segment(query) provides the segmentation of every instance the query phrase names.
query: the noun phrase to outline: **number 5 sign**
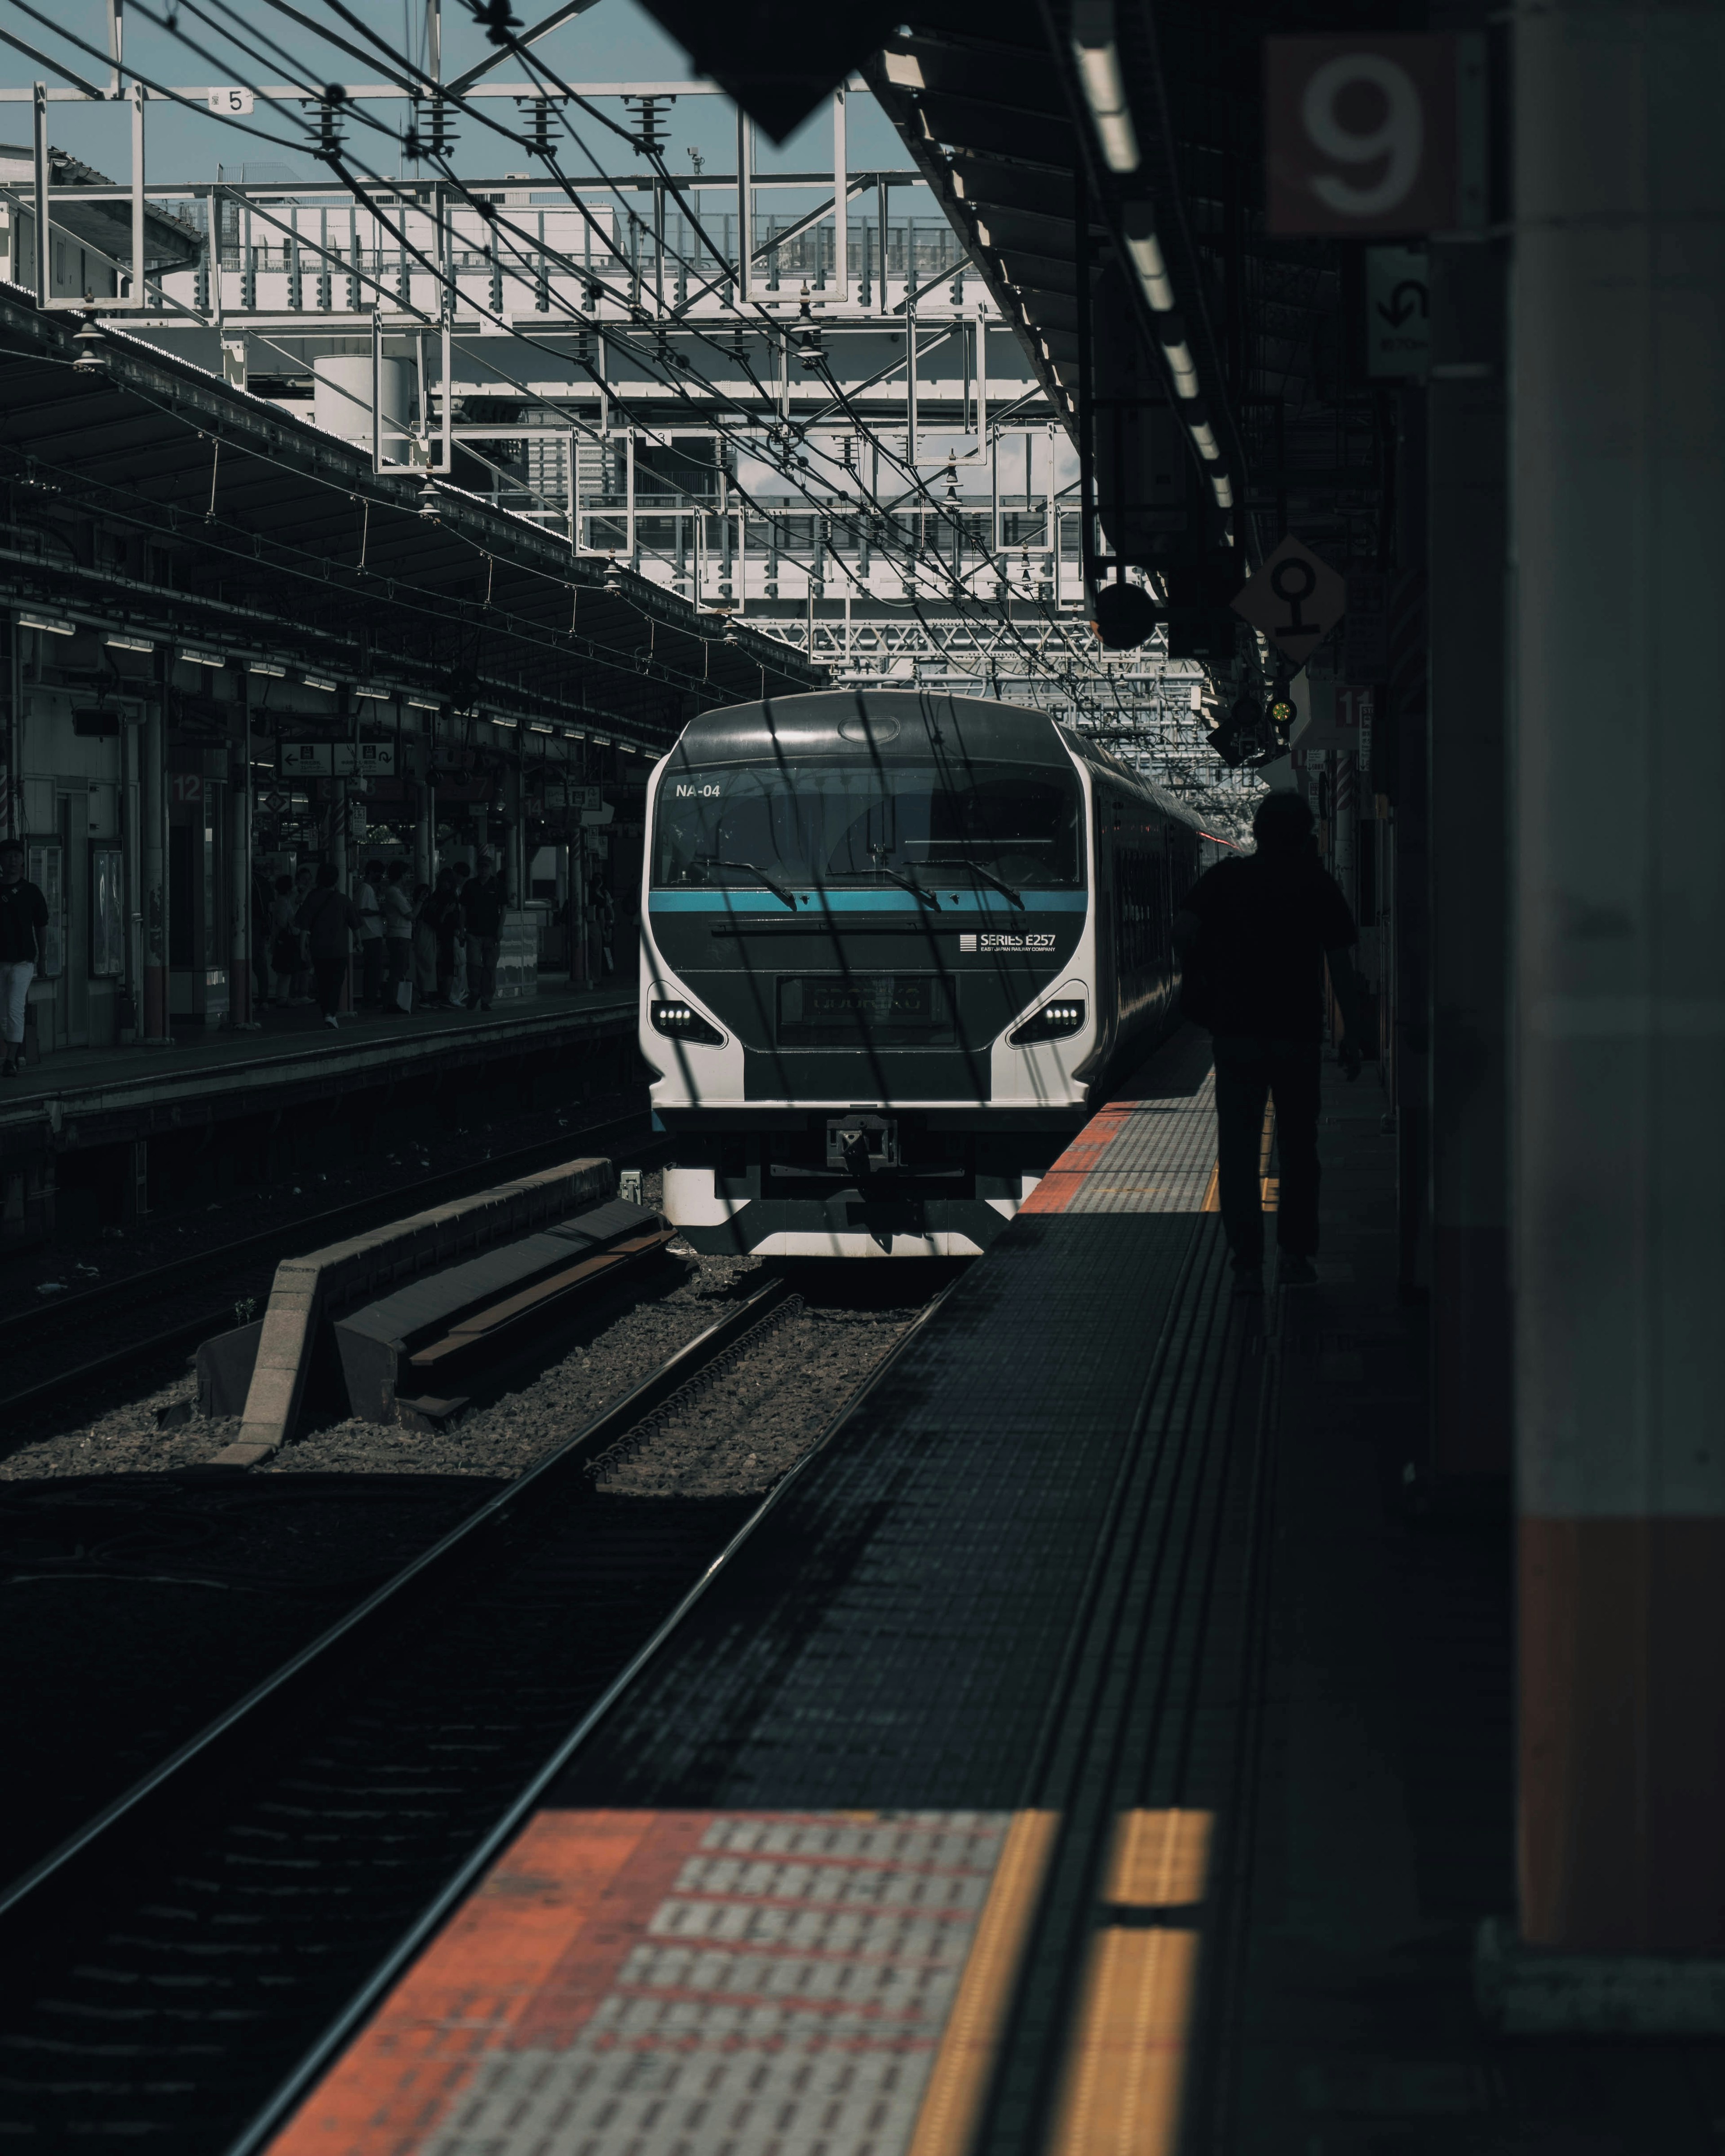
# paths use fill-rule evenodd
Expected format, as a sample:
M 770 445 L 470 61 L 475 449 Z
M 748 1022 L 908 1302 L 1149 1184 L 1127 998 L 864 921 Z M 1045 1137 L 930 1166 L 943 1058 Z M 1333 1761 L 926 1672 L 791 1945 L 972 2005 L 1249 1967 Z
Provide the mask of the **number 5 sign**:
M 1266 40 L 1267 224 L 1276 234 L 1377 236 L 1453 229 L 1484 223 L 1484 43 L 1477 34 L 1277 38 Z

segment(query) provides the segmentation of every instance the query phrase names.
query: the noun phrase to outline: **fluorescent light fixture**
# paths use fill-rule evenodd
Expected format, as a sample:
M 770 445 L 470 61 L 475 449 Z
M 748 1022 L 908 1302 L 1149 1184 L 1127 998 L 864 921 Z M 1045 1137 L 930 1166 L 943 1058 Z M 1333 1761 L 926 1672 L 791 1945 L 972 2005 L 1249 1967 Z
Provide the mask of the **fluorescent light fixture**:
M 1072 49 L 1105 161 L 1111 171 L 1122 174 L 1137 171 L 1140 162 L 1140 151 L 1121 72 L 1116 38 L 1114 0 L 1076 0 L 1072 16 Z
M 285 680 L 287 671 L 285 666 L 262 660 L 254 660 L 249 663 L 248 671 L 250 675 Z
M 435 713 L 442 708 L 439 703 L 411 696 L 405 698 L 406 704 L 411 708 Z
M 140 653 L 153 653 L 156 647 L 152 640 L 129 635 L 110 634 L 103 639 L 107 648 Z
M 301 678 L 304 685 L 315 690 L 331 693 L 336 691 L 337 684 L 332 680 L 307 673 L 303 673 Z
M 1189 429 L 1203 458 L 1207 461 L 1214 462 L 1220 459 L 1219 446 L 1207 420 L 1199 420 L 1192 424 Z
M 612 737 L 595 732 L 591 735 L 590 738 L 597 745 L 612 745 Z
M 352 693 L 357 698 L 377 701 L 389 701 L 393 696 L 394 692 L 386 688 L 374 686 L 356 685 Z
M 551 724 L 541 722 L 529 722 L 528 730 L 535 734 L 544 735 L 552 734 L 555 730 Z
M 1177 315 L 1170 315 L 1159 325 L 1164 356 L 1173 375 L 1177 394 L 1183 398 L 1194 398 L 1199 394 L 1199 383 L 1194 361 L 1185 339 L 1183 322 Z
M 510 730 L 517 730 L 519 722 L 516 719 L 498 715 L 493 715 L 490 722 L 495 726 Z
M 1218 506 L 1224 509 L 1232 508 L 1234 502 L 1233 490 L 1229 475 L 1224 472 L 1218 472 L 1211 475 L 1211 484 Z
M 584 730 L 567 726 L 563 729 L 565 739 L 572 740 L 584 740 L 586 737 Z
M 181 662 L 216 670 L 224 669 L 227 664 L 226 655 L 195 648 L 180 647 L 176 655 Z
M 1122 228 L 1127 249 L 1151 307 L 1158 312 L 1171 312 L 1175 307 L 1174 292 L 1154 228 L 1152 206 L 1146 203 L 1127 203 L 1122 212 Z
M 49 634 L 69 636 L 76 634 L 76 624 L 63 619 L 35 613 L 20 612 L 16 617 L 18 625 Z

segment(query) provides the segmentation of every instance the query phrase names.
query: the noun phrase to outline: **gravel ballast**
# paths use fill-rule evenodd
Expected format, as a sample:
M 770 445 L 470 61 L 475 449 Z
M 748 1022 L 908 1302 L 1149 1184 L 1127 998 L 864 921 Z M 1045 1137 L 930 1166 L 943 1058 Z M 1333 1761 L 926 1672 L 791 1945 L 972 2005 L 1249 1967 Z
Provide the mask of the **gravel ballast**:
M 501 1380 L 454 1427 L 420 1432 L 349 1419 L 309 1426 L 275 1457 L 247 1471 L 209 1466 L 239 1424 L 201 1417 L 189 1369 L 127 1404 L 28 1439 L 0 1462 L 0 1591 L 8 1622 L 0 1645 L 0 1745 L 33 1769 L 0 1785 L 0 1876 L 15 1875 L 437 1538 L 766 1282 L 772 1275 L 758 1260 L 702 1258 L 675 1245 L 671 1255 Z M 747 1337 L 711 1381 L 675 1397 L 596 1466 L 601 1491 L 641 1500 L 762 1494 L 819 1438 L 952 1268 L 885 1262 L 784 1268 L 793 1293 L 769 1324 Z M 657 1203 L 656 1177 L 648 1177 L 643 1201 Z

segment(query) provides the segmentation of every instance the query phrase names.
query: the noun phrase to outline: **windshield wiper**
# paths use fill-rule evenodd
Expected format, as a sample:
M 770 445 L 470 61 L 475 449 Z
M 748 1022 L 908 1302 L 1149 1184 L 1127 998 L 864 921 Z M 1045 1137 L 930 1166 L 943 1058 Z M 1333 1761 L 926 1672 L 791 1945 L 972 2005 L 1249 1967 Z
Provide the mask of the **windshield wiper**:
M 913 875 L 901 875 L 898 869 L 889 869 L 880 857 L 887 849 L 882 845 L 871 845 L 869 849 L 875 863 L 875 871 L 893 880 L 901 891 L 906 891 L 922 906 L 931 906 L 940 913 L 940 895 L 933 891 L 926 891 Z M 828 875 L 867 875 L 867 869 L 828 869 Z
M 795 913 L 797 910 L 797 901 L 782 883 L 754 864 L 714 856 L 696 855 L 694 860 L 705 870 L 718 868 L 748 874 L 757 877 L 763 887 Z
M 928 857 L 922 865 L 928 866 L 939 865 L 961 867 L 982 878 L 1003 894 L 1019 910 L 1026 910 L 1025 903 L 1019 892 L 993 871 L 980 864 L 961 857 Z

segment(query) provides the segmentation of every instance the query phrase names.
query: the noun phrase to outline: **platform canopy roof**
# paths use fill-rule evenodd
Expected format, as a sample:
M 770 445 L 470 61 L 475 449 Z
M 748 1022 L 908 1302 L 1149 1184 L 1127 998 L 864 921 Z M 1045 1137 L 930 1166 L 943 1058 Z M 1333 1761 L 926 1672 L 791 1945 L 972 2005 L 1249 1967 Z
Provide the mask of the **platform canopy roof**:
M 434 478 L 374 470 L 369 452 L 136 339 L 109 333 L 82 348 L 75 314 L 39 312 L 32 295 L 0 285 L 0 478 L 8 483 L 0 558 L 13 604 L 56 607 L 85 621 L 133 624 L 141 636 L 192 638 L 233 656 L 275 654 L 354 682 L 384 677 L 456 711 L 480 705 L 601 727 L 650 751 L 667 747 L 690 716 L 712 706 L 824 685 L 825 675 L 780 642 L 693 604 L 600 556 L 578 555 L 557 534 Z

